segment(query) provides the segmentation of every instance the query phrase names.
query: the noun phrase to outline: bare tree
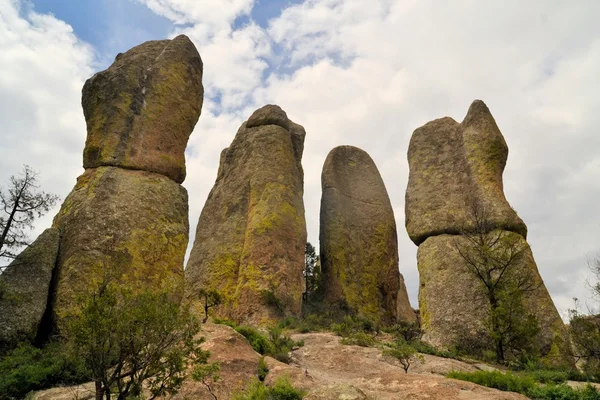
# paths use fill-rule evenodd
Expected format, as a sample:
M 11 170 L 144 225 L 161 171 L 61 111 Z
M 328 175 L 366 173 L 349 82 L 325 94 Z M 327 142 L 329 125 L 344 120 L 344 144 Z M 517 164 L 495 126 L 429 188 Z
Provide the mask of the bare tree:
M 470 225 L 462 229 L 453 245 L 462 259 L 468 271 L 476 278 L 484 292 L 489 310 L 489 319 L 486 323 L 489 335 L 493 343 L 497 362 L 505 362 L 507 350 L 517 353 L 531 347 L 532 338 L 540 329 L 534 315 L 527 312 L 523 304 L 524 295 L 539 288 L 540 283 L 530 268 L 523 268 L 523 258 L 528 247 L 519 235 L 497 227 L 483 205 L 475 200 L 470 205 Z
M 37 180 L 38 174 L 25 164 L 19 177 L 11 176 L 8 188 L 0 188 L 0 203 L 3 213 L 0 217 L 0 259 L 13 258 L 21 247 L 28 245 L 28 233 L 33 227 L 34 220 L 42 216 L 54 206 L 59 198 L 57 195 L 38 190 Z

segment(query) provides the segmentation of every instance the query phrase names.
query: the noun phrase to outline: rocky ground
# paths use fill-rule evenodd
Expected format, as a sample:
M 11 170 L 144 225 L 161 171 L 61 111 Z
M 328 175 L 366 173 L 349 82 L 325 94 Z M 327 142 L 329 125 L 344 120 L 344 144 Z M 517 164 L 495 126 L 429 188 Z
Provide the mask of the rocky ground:
M 294 340 L 304 340 L 304 346 L 295 349 L 292 354 L 292 362 L 288 365 L 271 358 L 265 358 L 270 370 L 265 381 L 268 385 L 281 376 L 287 375 L 295 386 L 308 390 L 307 400 L 409 399 L 514 400 L 527 398 L 518 394 L 502 392 L 466 382 L 446 378 L 442 376 L 452 370 L 473 371 L 490 367 L 483 364 L 472 364 L 423 354 L 424 362 L 414 364 L 407 375 L 393 358 L 382 356 L 380 349 L 341 345 L 338 337 L 330 333 L 293 334 Z M 233 393 L 243 389 L 246 383 L 257 376 L 258 362 L 261 356 L 252 349 L 244 337 L 226 325 L 205 324 L 202 333 L 207 340 L 203 347 L 211 352 L 213 361 L 217 361 L 221 364 L 220 380 L 210 386 L 218 400 L 230 399 Z M 33 398 L 37 400 L 80 400 L 93 399 L 93 384 L 86 384 L 75 387 L 55 388 L 37 393 Z M 202 383 L 189 380 L 174 399 L 215 399 Z

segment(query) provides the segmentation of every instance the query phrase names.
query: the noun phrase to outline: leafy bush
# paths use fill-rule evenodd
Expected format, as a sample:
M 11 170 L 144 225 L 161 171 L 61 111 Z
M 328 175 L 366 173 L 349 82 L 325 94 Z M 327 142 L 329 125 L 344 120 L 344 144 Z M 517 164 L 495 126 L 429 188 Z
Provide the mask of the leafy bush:
M 410 343 L 420 340 L 423 334 L 423 331 L 420 327 L 418 323 L 412 322 L 401 321 L 389 328 L 388 331 L 397 338 L 402 338 L 405 342 Z
M 326 330 L 330 328 L 331 322 L 326 318 L 320 315 L 316 314 L 310 314 L 306 316 L 301 318 L 292 317 L 288 317 L 281 321 L 278 325 L 278 327 L 286 329 L 293 329 L 297 330 L 301 333 L 305 333 Z
M 498 371 L 489 371 L 461 372 L 453 371 L 448 374 L 448 377 L 461 380 L 468 381 L 484 386 L 494 388 L 505 391 L 510 391 L 525 394 L 536 387 L 536 383 L 531 377 L 518 375 L 509 372 L 505 373 Z
M 274 351 L 273 345 L 268 338 L 264 336 L 257 330 L 253 328 L 246 326 L 239 326 L 233 328 L 247 339 L 254 350 L 260 354 L 265 355 L 271 355 Z
M 264 381 L 269 371 L 269 369 L 264 359 L 264 357 L 259 358 L 258 367 L 258 378 L 260 382 Z
M 415 348 L 408 343 L 403 339 L 398 339 L 391 343 L 386 345 L 387 349 L 383 351 L 383 354 L 396 358 L 400 362 L 404 370 L 407 374 L 411 364 L 412 364 L 416 361 L 424 362 L 423 357 L 418 354 Z
M 248 326 L 237 326 L 229 321 L 217 320 L 220 322 L 229 325 L 248 340 L 255 351 L 262 355 L 267 355 L 277 359 L 278 360 L 287 363 L 290 361 L 289 356 L 289 352 L 296 346 L 301 346 L 305 343 L 301 341 L 295 341 L 288 336 L 283 334 L 282 328 L 278 326 L 269 329 L 269 337 L 266 337 L 257 330 Z
M 335 334 L 344 337 L 348 337 L 352 334 L 361 332 L 366 333 L 375 333 L 378 331 L 378 327 L 371 321 L 365 318 L 359 316 L 351 315 L 346 315 L 341 323 L 335 323 L 331 325 L 331 328 Z
M 30 391 L 39 390 L 59 385 L 70 385 L 85 382 L 89 377 L 89 372 L 81 360 L 71 359 L 59 344 L 54 343 L 41 350 L 30 345 L 22 345 L 8 354 L 0 360 L 0 399 L 22 399 Z
M 554 370 L 541 369 L 521 373 L 530 376 L 537 382 L 544 384 L 558 384 L 566 382 L 569 378 L 569 373 L 564 371 Z
M 536 381 L 530 373 L 518 374 L 508 372 L 504 373 L 496 371 L 458 372 L 454 371 L 447 375 L 451 378 L 468 381 L 485 386 L 505 391 L 518 392 L 530 398 L 540 400 L 600 400 L 600 394 L 596 389 L 589 385 L 582 389 L 574 389 L 565 384 L 552 384 L 542 385 Z M 541 379 L 550 379 L 548 375 Z
M 258 380 L 251 381 L 244 391 L 244 392 L 234 395 L 233 400 L 300 400 L 304 397 L 305 393 L 304 391 L 294 388 L 287 377 L 282 377 L 277 379 L 273 387 L 268 387 Z
M 96 398 L 116 398 L 140 397 L 144 386 L 155 397 L 177 393 L 187 375 L 187 360 L 193 363 L 206 361 L 206 355 L 200 348 L 201 341 L 193 338 L 199 330 L 199 323 L 186 305 L 181 305 L 179 300 L 171 296 L 169 289 L 139 291 L 119 282 L 109 280 L 98 286 L 97 290 L 81 298 L 81 311 L 71 316 L 66 332 L 73 355 L 84 360 L 91 372 L 89 378 L 96 383 Z
M 373 335 L 367 333 L 361 332 L 357 332 L 355 333 L 351 333 L 349 336 L 342 338 L 340 342 L 345 345 L 355 345 L 365 347 L 369 347 L 374 346 L 377 342 Z

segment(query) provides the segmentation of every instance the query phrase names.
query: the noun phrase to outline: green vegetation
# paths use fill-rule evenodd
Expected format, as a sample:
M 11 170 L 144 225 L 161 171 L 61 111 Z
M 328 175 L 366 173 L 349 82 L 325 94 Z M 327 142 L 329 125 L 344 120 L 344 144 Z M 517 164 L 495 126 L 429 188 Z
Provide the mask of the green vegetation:
M 390 344 L 386 344 L 387 349 L 383 350 L 383 354 L 393 357 L 398 360 L 403 367 L 406 374 L 411 366 L 415 361 L 425 362 L 422 356 L 418 354 L 416 349 L 408 342 L 403 339 L 398 339 Z
M 269 369 L 265 361 L 264 357 L 259 358 L 258 369 L 258 379 L 262 382 L 264 381 L 269 371 Z
M 373 335 L 363 332 L 358 332 L 356 333 L 350 333 L 347 337 L 343 337 L 340 342 L 345 345 L 355 345 L 365 347 L 371 347 L 377 344 L 377 341 Z
M 304 345 L 303 341 L 295 341 L 288 336 L 283 334 L 283 329 L 279 326 L 275 326 L 268 329 L 268 337 L 259 332 L 257 329 L 247 326 L 238 326 L 233 322 L 224 320 L 216 319 L 214 323 L 219 323 L 227 325 L 231 327 L 247 339 L 254 350 L 260 354 L 270 356 L 284 363 L 290 363 L 289 354 L 293 347 Z
M 518 373 L 494 371 L 460 372 L 453 371 L 446 377 L 472 382 L 484 386 L 501 390 L 520 393 L 532 399 L 547 400 L 600 400 L 600 394 L 596 389 L 589 385 L 581 389 L 573 389 L 567 385 L 561 380 L 565 376 L 554 375 L 546 373 L 539 374 L 524 372 Z
M 61 385 L 72 385 L 82 383 L 88 380 L 90 371 L 85 366 L 82 360 L 69 356 L 62 345 L 52 342 L 43 349 L 36 348 L 30 345 L 22 345 L 3 357 L 0 361 L 0 400 L 22 399 L 30 392 Z
M 495 352 L 496 362 L 502 363 L 521 357 L 526 354 L 537 354 L 535 337 L 540 329 L 537 318 L 524 307 L 525 294 L 536 291 L 541 283 L 531 268 L 522 268 L 528 247 L 520 235 L 501 229 L 497 229 L 485 207 L 477 201 L 470 203 L 470 223 L 473 227 L 466 227 L 461 230 L 461 234 L 454 242 L 454 248 L 463 260 L 465 267 L 479 285 L 483 297 L 487 300 L 488 318 L 484 326 L 487 337 L 477 339 L 466 333 L 460 344 L 469 353 L 475 355 L 491 350 Z
M 193 370 L 191 375 L 193 380 L 197 381 L 203 384 L 214 399 L 218 400 L 217 396 L 214 393 L 213 384 L 220 379 L 219 370 L 220 372 L 220 364 L 217 362 L 208 363 L 208 359 L 211 353 L 207 351 L 200 351 L 198 357 L 196 366 Z
M 303 295 L 303 300 L 307 301 L 313 297 L 318 291 L 320 287 L 321 275 L 321 271 L 319 257 L 316 253 L 315 247 L 308 241 L 305 248 L 305 268 L 303 274 L 305 281 L 305 289 Z
M 303 399 L 305 392 L 301 390 L 294 388 L 287 377 L 281 377 L 276 380 L 275 384 L 271 387 L 265 386 L 264 383 L 259 380 L 254 380 L 248 385 L 244 391 L 233 396 L 233 400 L 299 400 Z
M 151 394 L 150 400 L 165 395 L 172 395 L 178 392 L 187 374 L 187 361 L 193 366 L 207 362 L 208 355 L 200 348 L 201 340 L 194 339 L 194 335 L 199 331 L 199 324 L 186 307 L 181 306 L 178 300 L 172 299 L 167 291 L 149 291 L 135 292 L 125 286 L 110 282 L 105 282 L 93 293 L 82 299 L 81 313 L 70 317 L 68 328 L 66 333 L 74 356 L 82 360 L 90 372 L 89 378 L 95 382 L 96 398 L 100 399 L 104 397 L 109 400 L 112 394 L 119 400 L 131 397 L 143 397 L 142 388 L 146 388 Z
M 219 292 L 214 290 L 210 290 L 200 289 L 198 295 L 203 302 L 203 306 L 205 314 L 205 316 L 202 321 L 202 323 L 206 323 L 209 317 L 209 309 L 221 304 L 223 301 L 223 297 Z
M 575 309 L 570 310 L 570 330 L 571 336 L 574 346 L 575 355 L 578 359 L 583 361 L 583 372 L 600 380 L 600 316 L 597 312 L 590 312 L 590 316 L 578 311 L 579 303 L 575 298 Z M 596 300 L 600 295 L 600 254 L 589 259 L 588 266 L 595 277 L 596 282 L 591 283 L 591 290 Z
M 320 331 L 325 331 L 330 329 L 331 323 L 330 319 L 318 314 L 309 314 L 301 318 L 292 317 L 288 317 L 282 320 L 277 326 L 283 329 L 288 329 L 297 330 L 301 333 L 304 333 Z

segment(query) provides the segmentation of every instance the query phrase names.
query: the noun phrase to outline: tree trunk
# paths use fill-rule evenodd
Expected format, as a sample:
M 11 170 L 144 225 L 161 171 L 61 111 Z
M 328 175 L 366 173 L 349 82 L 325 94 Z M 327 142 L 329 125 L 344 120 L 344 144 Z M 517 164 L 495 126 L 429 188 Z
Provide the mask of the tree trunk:
M 503 363 L 505 359 L 504 357 L 503 338 L 499 334 L 499 323 L 496 311 L 499 307 L 497 297 L 496 299 L 495 293 L 491 292 L 489 295 L 489 299 L 491 308 L 491 332 L 495 345 L 496 361 L 499 363 Z
M 20 191 L 19 195 L 15 201 L 15 202 L 12 209 L 1 236 L 0 241 L 0 250 L 1 250 L 5 243 L 5 241 L 15 216 L 18 206 L 20 199 L 21 193 Z
M 95 400 L 103 400 L 104 394 L 103 386 L 101 381 L 95 381 Z

